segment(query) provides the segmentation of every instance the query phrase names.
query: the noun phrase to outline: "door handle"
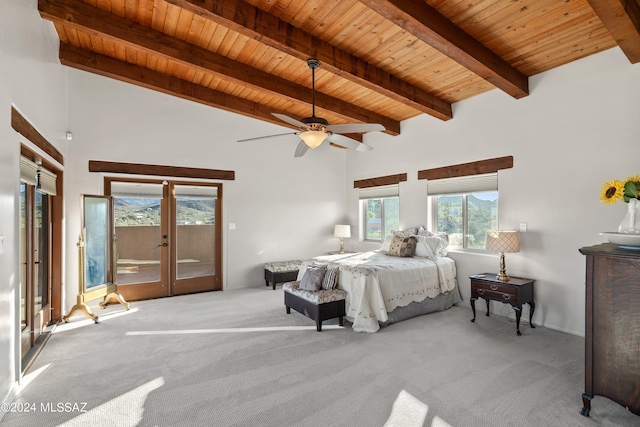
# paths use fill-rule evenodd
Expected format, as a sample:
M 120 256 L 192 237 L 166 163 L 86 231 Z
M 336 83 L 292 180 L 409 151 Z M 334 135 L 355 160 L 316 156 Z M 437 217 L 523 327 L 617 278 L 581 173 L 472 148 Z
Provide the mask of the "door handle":
M 160 247 L 167 247 L 168 245 L 168 243 L 163 243 L 156 246 Z

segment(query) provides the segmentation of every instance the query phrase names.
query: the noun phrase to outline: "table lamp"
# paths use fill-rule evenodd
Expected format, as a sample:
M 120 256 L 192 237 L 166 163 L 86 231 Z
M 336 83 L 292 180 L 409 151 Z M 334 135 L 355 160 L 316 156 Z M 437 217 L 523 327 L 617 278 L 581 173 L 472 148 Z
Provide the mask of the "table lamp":
M 519 243 L 517 231 L 492 230 L 487 231 L 487 232 L 485 249 L 492 252 L 500 252 L 500 271 L 496 278 L 498 280 L 504 282 L 508 282 L 510 279 L 506 272 L 505 257 L 504 253 L 512 253 L 519 252 Z
M 340 249 L 339 253 L 342 254 L 344 253 L 344 244 L 343 239 L 346 237 L 351 237 L 350 230 L 350 225 L 335 225 L 334 232 L 334 236 L 340 238 Z

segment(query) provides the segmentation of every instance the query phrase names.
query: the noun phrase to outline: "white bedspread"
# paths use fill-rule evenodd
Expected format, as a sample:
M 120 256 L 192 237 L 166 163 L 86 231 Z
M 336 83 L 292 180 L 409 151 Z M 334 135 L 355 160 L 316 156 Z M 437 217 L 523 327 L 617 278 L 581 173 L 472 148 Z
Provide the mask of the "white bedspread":
M 455 262 L 451 258 L 441 257 L 436 259 L 395 257 L 377 251 L 323 256 L 304 261 L 297 280 L 302 278 L 308 264 L 312 262 L 316 262 L 340 267 L 339 288 L 344 289 L 348 294 L 346 302 L 347 318 L 352 322 L 354 331 L 373 333 L 379 329 L 379 322 L 386 322 L 388 318 L 387 313 L 398 307 L 402 307 L 414 302 L 419 302 L 453 290 L 456 284 L 456 275 Z

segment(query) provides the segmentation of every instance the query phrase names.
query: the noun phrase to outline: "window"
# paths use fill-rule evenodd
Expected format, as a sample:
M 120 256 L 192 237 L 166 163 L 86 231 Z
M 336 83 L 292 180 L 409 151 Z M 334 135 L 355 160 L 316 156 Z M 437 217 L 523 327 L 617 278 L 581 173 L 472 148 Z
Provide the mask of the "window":
M 497 174 L 490 174 L 486 175 L 477 175 L 465 177 L 435 180 L 428 184 L 430 199 L 432 206 L 432 229 L 437 233 L 446 233 L 449 237 L 450 246 L 459 248 L 484 249 L 487 230 L 498 229 L 498 205 Z
M 382 241 L 386 235 L 390 234 L 392 229 L 399 229 L 399 197 L 390 197 L 388 198 L 380 198 L 363 200 L 364 221 L 365 240 L 376 241 Z
M 398 185 L 360 189 L 359 194 L 361 205 L 363 231 L 362 235 L 366 241 L 375 241 L 382 242 L 385 236 L 391 233 L 391 229 L 399 229 L 399 206 Z

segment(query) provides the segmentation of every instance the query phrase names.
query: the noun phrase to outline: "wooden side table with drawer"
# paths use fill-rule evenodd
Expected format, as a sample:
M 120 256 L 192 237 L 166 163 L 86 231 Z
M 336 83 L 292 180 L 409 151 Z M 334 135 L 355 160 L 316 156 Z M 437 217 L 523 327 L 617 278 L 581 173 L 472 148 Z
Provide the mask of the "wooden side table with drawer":
M 508 282 L 503 282 L 496 279 L 496 274 L 486 273 L 470 276 L 471 282 L 471 296 L 470 301 L 473 312 L 473 318 L 470 322 L 475 322 L 476 317 L 475 302 L 479 297 L 485 299 L 487 307 L 486 317 L 490 315 L 490 301 L 492 300 L 510 304 L 513 308 L 516 314 L 516 327 L 517 335 L 522 335 L 519 328 L 521 316 L 522 304 L 530 304 L 530 312 L 529 323 L 532 329 L 536 327 L 531 322 L 535 308 L 535 304 L 533 296 L 534 284 L 535 280 L 521 278 L 511 277 Z

